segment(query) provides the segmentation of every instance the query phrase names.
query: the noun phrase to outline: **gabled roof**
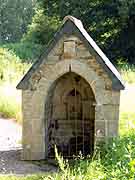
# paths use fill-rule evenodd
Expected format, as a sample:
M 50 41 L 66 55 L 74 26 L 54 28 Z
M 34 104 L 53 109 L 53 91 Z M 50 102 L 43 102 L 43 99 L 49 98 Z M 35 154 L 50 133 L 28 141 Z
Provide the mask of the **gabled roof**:
M 113 89 L 120 90 L 125 88 L 124 84 L 118 71 L 102 51 L 97 45 L 95 42 L 85 30 L 81 21 L 72 16 L 66 16 L 64 19 L 63 23 L 59 30 L 57 31 L 52 40 L 49 44 L 48 48 L 46 50 L 40 57 L 33 65 L 29 70 L 24 76 L 17 86 L 17 89 L 27 89 L 28 87 L 29 80 L 32 75 L 38 68 L 43 61 L 48 55 L 49 53 L 60 39 L 63 35 L 63 34 L 72 35 L 72 34 L 75 35 L 80 38 L 93 56 L 95 56 L 97 61 L 102 67 L 106 72 L 112 81 L 112 85 Z

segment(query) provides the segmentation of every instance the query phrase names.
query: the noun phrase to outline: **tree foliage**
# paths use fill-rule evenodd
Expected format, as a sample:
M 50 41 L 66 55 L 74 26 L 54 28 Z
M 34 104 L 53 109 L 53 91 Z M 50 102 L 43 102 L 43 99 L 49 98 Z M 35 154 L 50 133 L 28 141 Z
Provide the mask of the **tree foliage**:
M 79 0 L 37 0 L 37 7 L 36 12 L 31 25 L 29 26 L 29 30 L 26 36 L 25 35 L 26 39 L 32 39 L 36 42 L 43 44 L 47 44 L 51 38 L 53 34 L 59 26 L 64 16 L 68 15 L 72 15 L 82 20 L 84 26 L 88 32 L 113 62 L 117 61 L 122 60 L 126 61 L 130 63 L 135 63 L 134 59 L 135 57 L 135 38 L 134 34 L 135 28 L 135 0 L 87 0 L 83 1 Z
M 50 40 L 58 27 L 59 27 L 60 23 L 60 21 L 59 17 L 55 15 L 55 16 L 50 17 L 50 16 L 45 15 L 43 9 L 36 9 L 35 12 L 36 12 L 34 18 L 33 16 L 33 21 L 31 25 L 29 26 L 29 30 L 25 36 L 24 36 L 23 40 L 26 41 L 24 40 L 28 41 L 32 41 L 38 44 L 44 44 Z
M 8 43 L 1 46 L 2 48 L 7 49 L 10 51 L 12 51 L 16 56 L 20 58 L 22 63 L 26 62 L 28 63 L 33 62 L 39 57 L 42 52 L 42 45 L 33 43 L 31 42 L 21 42 L 17 43 Z
M 31 19 L 33 15 L 33 11 L 34 1 L 32 0 L 0 0 L 0 43 L 13 42 L 19 41 L 22 37 L 22 34 L 26 32 L 27 28 L 27 26 L 31 21 Z

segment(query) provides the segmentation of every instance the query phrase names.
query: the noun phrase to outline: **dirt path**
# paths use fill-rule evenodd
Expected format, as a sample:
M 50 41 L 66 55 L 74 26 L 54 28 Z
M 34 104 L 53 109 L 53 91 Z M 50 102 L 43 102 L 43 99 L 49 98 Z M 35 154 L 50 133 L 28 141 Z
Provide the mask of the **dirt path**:
M 0 117 L 0 174 L 10 174 L 21 175 L 37 173 L 50 172 L 50 171 L 52 172 L 56 171 L 56 168 L 54 166 L 47 164 L 39 164 L 38 162 L 38 165 L 34 163 L 26 161 L 22 161 L 20 160 L 20 156 L 22 148 L 20 143 L 21 141 L 21 130 L 22 132 L 21 126 L 10 120 L 1 119 Z
M 14 122 L 15 121 L 3 119 L 0 118 L 0 151 L 13 150 L 20 149 L 21 147 L 21 136 L 22 130 L 21 126 Z

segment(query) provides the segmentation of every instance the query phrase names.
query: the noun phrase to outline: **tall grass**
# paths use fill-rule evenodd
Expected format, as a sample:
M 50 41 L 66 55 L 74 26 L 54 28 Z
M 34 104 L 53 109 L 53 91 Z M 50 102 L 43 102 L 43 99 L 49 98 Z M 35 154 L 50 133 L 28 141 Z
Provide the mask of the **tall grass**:
M 81 156 L 79 159 L 75 160 L 74 166 L 70 166 L 68 162 L 63 160 L 63 158 L 58 155 L 57 150 L 56 153 L 56 158 L 58 162 L 60 170 L 62 170 L 60 172 L 50 176 L 42 178 L 45 180 L 50 180 L 48 179 L 57 180 L 134 180 L 135 178 L 135 132 L 131 130 L 131 132 L 122 137 L 111 139 L 107 142 L 109 143 L 104 144 L 98 148 L 93 158 L 88 158 L 86 159 Z
M 122 137 L 122 135 L 128 133 L 128 131 L 134 130 L 135 132 L 135 113 L 133 112 L 120 112 L 119 125 L 119 133 Z
M 29 64 L 23 63 L 21 61 L 13 52 L 8 50 L 4 48 L 0 48 L 0 63 L 1 61 L 0 68 L 0 115 L 7 118 L 11 118 L 15 119 L 19 122 L 21 122 L 21 96 L 20 92 L 16 90 L 16 85 L 22 77 L 25 72 L 29 67 Z
M 29 66 L 27 63 L 22 63 L 20 58 L 16 56 L 13 52 L 8 50 L 9 49 L 1 48 L 0 49 L 0 83 L 16 83 L 22 76 L 25 72 Z
M 135 171 L 133 168 L 133 163 L 135 159 L 135 135 L 134 131 L 126 136 L 124 136 L 121 138 L 110 139 L 110 143 L 109 141 L 108 144 L 103 145 L 103 146 L 97 153 L 98 157 L 97 155 L 94 160 L 89 162 L 86 167 L 84 166 L 85 170 L 86 168 L 84 175 L 84 179 L 100 179 L 104 180 L 111 179 L 116 179 L 120 180 L 126 179 L 124 180 L 134 179 L 135 177 Z
M 17 178 L 9 177 L 12 179 L 19 180 L 134 180 L 135 178 L 135 132 L 133 131 L 132 131 L 127 134 L 122 136 L 123 137 L 114 138 L 110 139 L 106 144 L 103 144 L 98 147 L 95 153 L 93 158 L 89 157 L 85 159 L 82 155 L 74 160 L 74 164 L 69 163 L 68 161 L 63 159 L 58 153 L 55 149 L 56 155 L 56 161 L 58 162 L 59 168 L 58 172 L 54 173 L 46 174 L 42 174 L 34 176 L 18 177 Z M 1 180 L 8 180 L 8 177 L 6 177 Z
M 2 84 L 2 86 L 0 88 L 0 115 L 4 118 L 11 118 L 19 122 L 20 124 L 22 119 L 21 112 L 21 92 L 17 91 L 14 86 L 15 85 L 9 84 Z
M 129 65 L 127 62 L 123 61 L 119 61 L 118 64 L 118 68 L 124 81 L 129 84 L 134 84 L 135 82 L 135 65 Z

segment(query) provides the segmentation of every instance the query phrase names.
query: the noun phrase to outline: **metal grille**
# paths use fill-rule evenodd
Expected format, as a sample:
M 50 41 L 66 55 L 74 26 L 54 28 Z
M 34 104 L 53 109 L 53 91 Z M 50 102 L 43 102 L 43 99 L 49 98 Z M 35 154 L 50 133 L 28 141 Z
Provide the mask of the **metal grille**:
M 94 111 L 94 107 L 92 106 L 91 99 L 85 99 L 84 97 L 77 88 L 75 84 L 74 84 L 72 89 L 67 93 L 66 97 L 65 102 L 61 102 L 61 104 L 53 103 L 55 104 L 52 103 L 50 111 L 52 116 L 51 115 L 50 117 L 47 129 L 48 129 L 48 136 L 47 134 L 48 142 L 47 140 L 48 146 L 48 158 L 53 158 L 55 157 L 54 146 L 55 144 L 58 150 L 58 151 L 63 157 L 68 158 L 72 158 L 73 156 L 77 156 L 80 152 L 85 156 L 91 153 L 93 149 L 94 143 L 94 120 L 93 116 Z M 56 114 L 57 111 L 62 111 L 57 113 L 60 115 L 58 117 L 53 116 L 54 111 Z M 62 113 L 66 114 L 65 115 L 61 117 L 60 114 Z M 64 106 L 64 111 L 63 109 Z

